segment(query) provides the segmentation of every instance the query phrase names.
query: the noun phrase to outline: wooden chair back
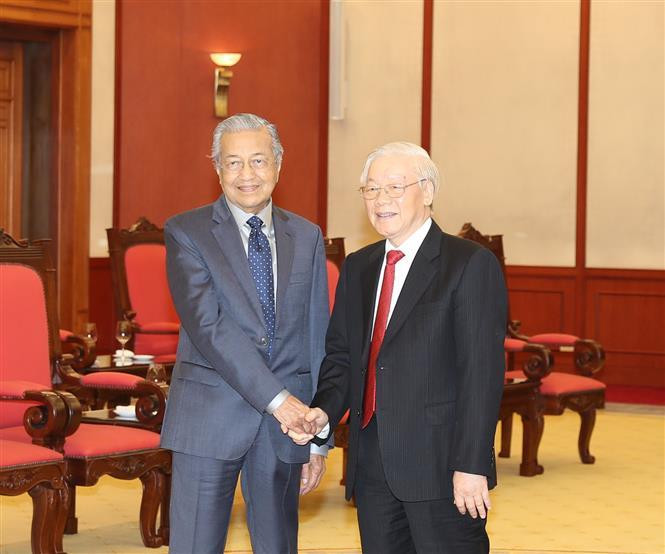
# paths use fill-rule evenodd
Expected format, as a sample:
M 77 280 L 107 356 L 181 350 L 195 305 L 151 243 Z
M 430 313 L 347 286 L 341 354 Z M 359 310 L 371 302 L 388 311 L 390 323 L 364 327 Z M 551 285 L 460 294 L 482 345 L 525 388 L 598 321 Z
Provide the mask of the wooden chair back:
M 127 253 L 133 248 L 154 246 L 164 248 L 164 236 L 163 229 L 156 226 L 144 217 L 140 217 L 134 224 L 127 229 L 110 228 L 106 230 L 107 234 L 111 268 L 112 284 L 116 309 L 117 318 L 133 321 L 137 316 L 137 307 L 132 302 L 131 287 L 128 280 Z M 154 277 L 158 277 L 158 283 L 163 276 L 163 282 L 166 283 L 165 266 L 154 268 L 154 274 L 150 279 L 154 287 Z M 167 289 L 164 296 L 167 302 L 171 302 Z M 145 320 L 145 316 L 138 315 L 139 320 Z
M 329 298 L 329 306 L 331 311 L 334 304 L 335 293 L 340 274 L 341 268 L 345 258 L 345 253 L 344 238 L 338 237 L 334 238 L 324 238 L 324 243 L 326 252 Z

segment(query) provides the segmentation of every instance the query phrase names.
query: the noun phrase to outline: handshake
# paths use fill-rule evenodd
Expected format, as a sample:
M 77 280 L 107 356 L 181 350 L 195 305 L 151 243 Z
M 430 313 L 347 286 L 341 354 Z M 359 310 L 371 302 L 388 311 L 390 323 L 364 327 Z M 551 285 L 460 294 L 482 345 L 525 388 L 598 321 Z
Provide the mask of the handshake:
M 303 403 L 293 395 L 289 395 L 285 401 L 274 411 L 273 415 L 280 423 L 282 431 L 286 434 L 298 445 L 306 445 L 311 439 L 322 431 L 328 423 L 328 417 L 326 413 L 319 408 L 311 408 Z

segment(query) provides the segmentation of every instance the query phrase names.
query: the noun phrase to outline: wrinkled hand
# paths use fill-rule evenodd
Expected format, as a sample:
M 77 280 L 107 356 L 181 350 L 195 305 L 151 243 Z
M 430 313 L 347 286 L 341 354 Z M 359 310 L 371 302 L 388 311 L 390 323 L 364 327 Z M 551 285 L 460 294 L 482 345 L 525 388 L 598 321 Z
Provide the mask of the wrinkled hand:
M 288 426 L 282 425 L 282 430 L 284 433 L 288 433 L 289 437 L 298 445 L 304 445 L 311 441 L 314 436 L 320 433 L 329 421 L 327 414 L 319 408 L 313 408 L 308 411 L 304 418 L 304 425 L 303 423 L 304 432 L 296 429 L 288 428 Z
M 285 401 L 273 412 L 273 416 L 279 421 L 283 432 L 287 432 L 283 429 L 291 429 L 300 433 L 310 433 L 313 427 L 309 422 L 305 423 L 305 416 L 310 409 L 307 405 L 302 403 L 299 399 L 290 394 Z
M 311 454 L 309 462 L 303 465 L 302 469 L 301 478 L 300 494 L 303 495 L 308 493 L 315 489 L 319 484 L 326 469 L 325 457 L 319 454 Z
M 454 502 L 459 512 L 463 515 L 468 511 L 472 518 L 477 518 L 479 514 L 481 518 L 485 519 L 487 514 L 486 510 L 490 510 L 491 506 L 486 476 L 455 471 L 453 475 L 453 486 Z

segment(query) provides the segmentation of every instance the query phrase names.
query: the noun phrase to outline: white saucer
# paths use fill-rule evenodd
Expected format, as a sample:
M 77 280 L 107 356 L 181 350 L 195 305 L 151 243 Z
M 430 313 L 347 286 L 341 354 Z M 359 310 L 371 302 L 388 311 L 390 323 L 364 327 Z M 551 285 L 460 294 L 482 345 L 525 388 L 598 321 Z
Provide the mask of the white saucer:
M 136 420 L 136 410 L 135 406 L 131 405 L 126 406 L 124 405 L 119 405 L 114 408 L 113 411 L 116 414 L 117 418 L 128 419 L 132 419 Z
M 143 362 L 147 362 L 152 361 L 155 357 L 154 355 L 146 354 L 136 354 L 133 356 L 133 360 L 140 363 Z

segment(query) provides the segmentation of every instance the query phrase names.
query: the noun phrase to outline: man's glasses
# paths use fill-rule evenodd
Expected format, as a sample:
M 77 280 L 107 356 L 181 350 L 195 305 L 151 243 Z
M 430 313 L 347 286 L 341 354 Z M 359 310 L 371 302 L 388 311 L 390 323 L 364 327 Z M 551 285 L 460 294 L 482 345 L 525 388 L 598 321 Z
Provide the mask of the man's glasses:
M 403 196 L 406 188 L 413 186 L 427 180 L 428 179 L 422 178 L 414 182 L 405 185 L 401 184 L 388 184 L 383 186 L 371 185 L 363 186 L 358 189 L 365 200 L 375 200 L 383 189 L 390 198 L 399 198 Z

